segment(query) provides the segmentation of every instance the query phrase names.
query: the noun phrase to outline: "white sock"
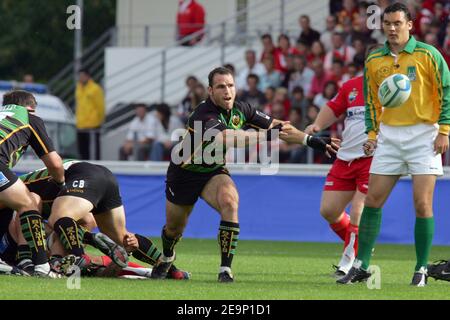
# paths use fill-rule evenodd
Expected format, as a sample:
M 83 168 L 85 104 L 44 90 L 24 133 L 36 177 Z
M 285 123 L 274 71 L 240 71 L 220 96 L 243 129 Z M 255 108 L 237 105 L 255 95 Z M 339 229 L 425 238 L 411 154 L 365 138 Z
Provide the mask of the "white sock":
M 35 265 L 35 271 L 39 271 L 45 273 L 49 273 L 50 271 L 50 266 L 48 262 L 44 264 Z
M 219 269 L 219 273 L 225 272 L 225 271 L 230 274 L 232 274 L 231 268 L 229 267 L 225 267 L 221 266 Z

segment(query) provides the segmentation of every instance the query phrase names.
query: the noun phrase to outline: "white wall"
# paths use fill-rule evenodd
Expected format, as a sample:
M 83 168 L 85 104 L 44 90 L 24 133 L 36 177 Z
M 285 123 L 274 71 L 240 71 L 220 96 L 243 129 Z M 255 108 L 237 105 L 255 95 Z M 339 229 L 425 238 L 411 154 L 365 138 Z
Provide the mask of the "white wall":
M 144 46 L 144 25 L 150 25 L 150 39 L 149 44 L 156 47 L 170 45 L 175 39 L 175 31 L 176 17 L 178 6 L 178 0 L 117 0 L 117 7 L 116 24 L 119 28 L 119 35 L 118 33 L 119 46 Z M 204 6 L 206 14 L 206 23 L 211 24 L 220 21 L 236 12 L 236 2 L 229 0 L 225 1 L 213 0 L 196 0 Z
M 163 81 L 161 75 L 161 48 L 107 48 L 105 55 L 105 78 L 104 82 L 107 110 L 118 103 L 142 102 L 147 103 L 161 102 L 161 89 Z M 185 80 L 188 75 L 194 75 L 207 86 L 207 75 L 213 68 L 221 65 L 221 47 L 195 47 L 191 48 L 177 47 L 167 51 L 167 63 L 164 83 L 166 95 L 164 102 L 174 105 L 178 104 L 186 94 Z M 226 48 L 224 62 L 234 64 L 237 70 L 243 69 L 245 62 L 244 57 L 246 48 L 230 46 Z
M 154 47 L 166 46 L 172 44 L 175 39 L 176 16 L 178 5 L 178 0 L 117 0 L 117 7 L 116 24 L 118 28 L 118 41 L 120 47 L 140 47 L 145 46 L 145 25 L 151 26 L 148 30 L 149 34 L 148 45 Z M 285 0 L 284 19 L 284 28 L 291 30 L 291 37 L 297 37 L 300 30 L 298 24 L 298 17 L 302 14 L 310 14 L 312 27 L 320 31 L 325 28 L 325 18 L 328 14 L 328 0 Z M 280 0 L 248 0 L 247 31 L 266 30 L 272 27 L 274 35 L 279 33 L 281 11 Z M 215 25 L 226 19 L 231 18 L 227 23 L 227 33 L 234 32 L 236 28 L 234 17 L 237 11 L 236 0 L 196 0 L 204 6 L 206 14 L 206 24 Z M 220 33 L 220 25 L 212 30 L 212 37 Z

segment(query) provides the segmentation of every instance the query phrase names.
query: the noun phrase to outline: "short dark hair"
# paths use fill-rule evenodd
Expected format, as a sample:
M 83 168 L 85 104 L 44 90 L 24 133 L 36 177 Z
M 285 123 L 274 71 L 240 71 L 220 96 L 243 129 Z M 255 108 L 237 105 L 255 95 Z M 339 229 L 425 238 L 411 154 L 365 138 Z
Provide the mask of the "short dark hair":
M 365 59 L 374 51 L 383 47 L 384 47 L 384 45 L 379 43 L 375 43 L 368 45 L 366 49 L 365 55 Z
M 249 75 L 248 73 L 247 80 L 251 79 L 255 79 L 257 84 L 258 83 L 259 83 L 260 78 L 259 77 L 257 74 L 250 73 Z
M 270 39 L 272 42 L 272 38 L 271 34 L 266 33 L 261 36 L 261 40 L 268 39 Z
M 382 19 L 384 19 L 384 15 L 388 13 L 392 13 L 400 11 L 404 12 L 405 17 L 407 21 L 411 21 L 412 19 L 411 14 L 408 8 L 405 4 L 398 2 L 395 3 L 390 5 L 384 10 L 384 11 L 382 15 Z
M 3 95 L 3 103 L 2 101 L 3 106 L 11 104 L 18 105 L 25 107 L 30 107 L 34 109 L 36 107 L 37 103 L 35 97 L 29 92 L 22 90 L 15 90 L 8 92 Z
M 81 68 L 79 71 L 79 73 L 84 73 L 90 77 L 91 75 L 91 73 L 89 69 L 87 68 Z
M 214 77 L 216 74 L 225 75 L 229 75 L 233 76 L 231 71 L 229 69 L 222 67 L 217 67 L 210 72 L 208 76 L 208 83 L 209 87 L 212 87 L 213 85 L 213 81 Z

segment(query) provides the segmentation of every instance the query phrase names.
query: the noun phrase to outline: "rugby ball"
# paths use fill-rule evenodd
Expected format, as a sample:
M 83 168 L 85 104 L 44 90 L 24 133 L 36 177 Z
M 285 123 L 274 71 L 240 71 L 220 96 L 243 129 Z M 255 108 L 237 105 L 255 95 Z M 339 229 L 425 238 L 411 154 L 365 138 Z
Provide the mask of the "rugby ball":
M 380 102 L 383 107 L 388 108 L 395 108 L 400 106 L 407 101 L 411 93 L 411 83 L 409 79 L 406 75 L 400 74 L 394 74 L 384 79 L 379 88 L 378 93 L 378 97 Z

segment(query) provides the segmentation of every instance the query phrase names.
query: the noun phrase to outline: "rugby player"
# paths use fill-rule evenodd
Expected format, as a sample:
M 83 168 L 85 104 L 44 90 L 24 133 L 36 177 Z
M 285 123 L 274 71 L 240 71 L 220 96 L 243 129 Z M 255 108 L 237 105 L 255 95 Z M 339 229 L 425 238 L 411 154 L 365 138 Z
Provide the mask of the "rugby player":
M 163 279 L 167 277 L 167 273 L 175 259 L 175 247 L 181 237 L 196 202 L 200 197 L 220 214 L 221 219 L 218 232 L 218 240 L 221 258 L 218 276 L 218 282 L 234 282 L 231 266 L 233 258 L 236 251 L 240 230 L 238 219 L 238 207 L 239 197 L 236 187 L 225 166 L 224 158 L 227 146 L 244 147 L 258 141 L 259 132 L 242 130 L 247 126 L 263 130 L 272 129 L 278 129 L 287 122 L 275 119 L 257 110 L 250 105 L 240 101 L 235 101 L 236 93 L 233 76 L 230 70 L 220 67 L 210 71 L 208 78 L 209 85 L 208 89 L 209 97 L 197 106 L 191 114 L 187 123 L 188 131 L 179 145 L 181 149 L 175 149 L 167 172 L 166 189 L 166 223 L 162 230 L 163 255 L 152 271 L 152 277 L 156 279 Z M 305 144 L 323 151 L 333 150 L 332 146 L 321 138 L 314 137 L 301 133 L 301 137 Z M 214 146 L 216 151 L 213 159 L 209 159 L 207 152 Z

